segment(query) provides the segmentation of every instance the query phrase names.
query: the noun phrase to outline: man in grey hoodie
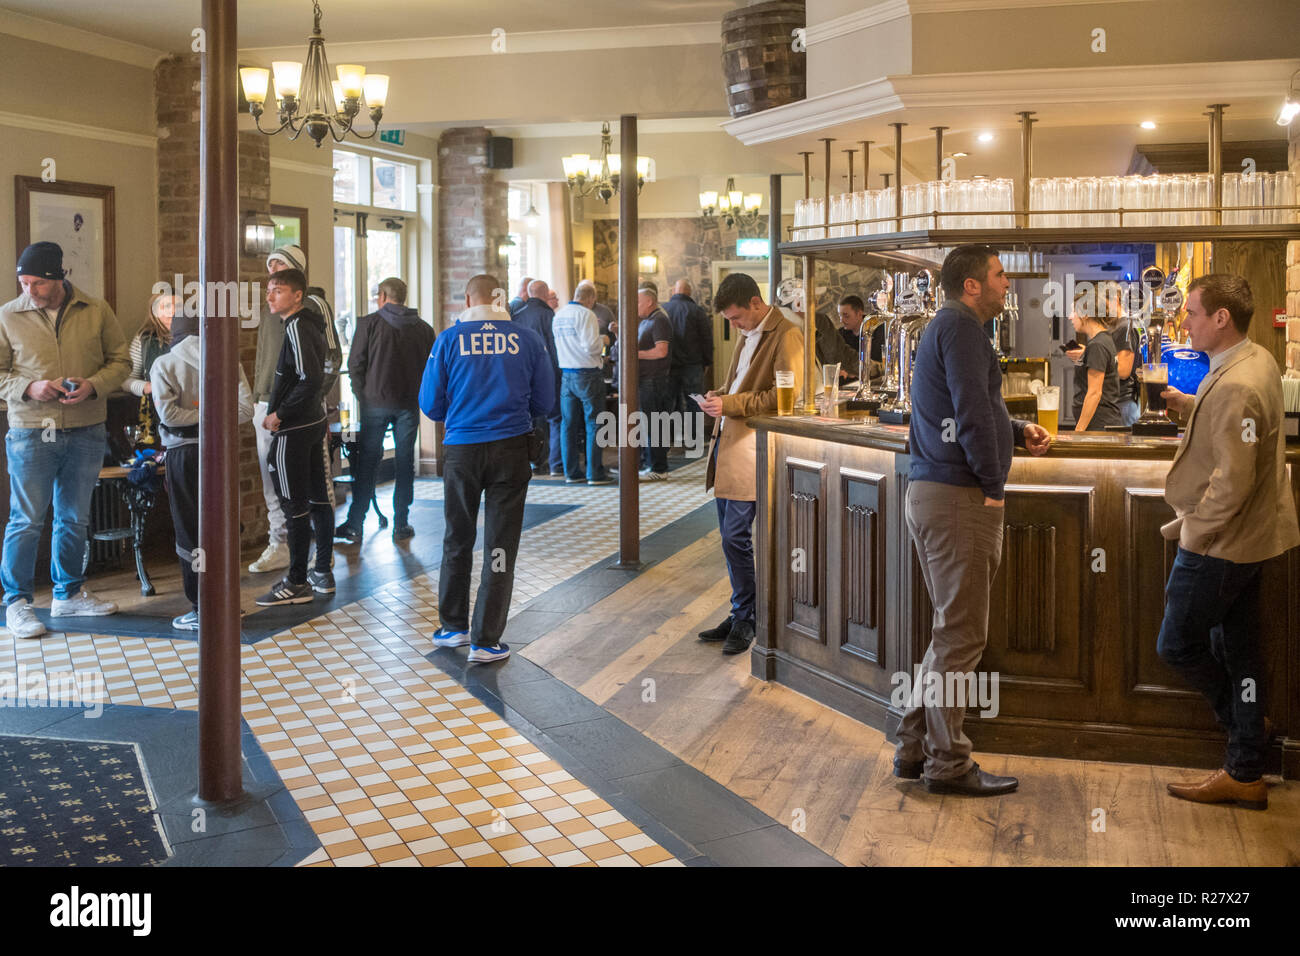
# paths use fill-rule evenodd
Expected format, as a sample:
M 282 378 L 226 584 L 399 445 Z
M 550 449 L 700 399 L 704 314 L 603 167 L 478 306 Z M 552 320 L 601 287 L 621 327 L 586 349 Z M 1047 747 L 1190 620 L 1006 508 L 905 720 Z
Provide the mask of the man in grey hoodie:
M 408 518 L 413 495 L 414 457 L 420 417 L 418 399 L 420 384 L 435 337 L 434 329 L 420 317 L 415 309 L 406 307 L 407 285 L 400 278 L 388 277 L 378 285 L 378 311 L 359 319 L 349 354 L 348 369 L 351 385 L 360 405 L 360 454 L 353 464 L 353 494 L 347 520 L 335 528 L 335 536 L 353 542 L 362 541 L 364 520 L 372 499 L 386 431 L 392 426 L 395 444 L 394 465 L 395 472 L 393 541 L 402 541 L 415 535 Z
M 199 514 L 199 401 L 202 378 L 201 351 L 197 317 L 178 313 L 173 319 L 171 349 L 155 360 L 149 372 L 154 402 L 159 414 L 161 439 L 166 451 L 165 481 L 175 531 L 176 549 L 182 571 L 184 590 L 193 610 L 173 619 L 172 626 L 178 630 L 198 630 L 198 578 L 194 560 L 198 542 Z M 251 422 L 253 415 L 252 395 L 244 371 L 239 367 L 239 423 Z

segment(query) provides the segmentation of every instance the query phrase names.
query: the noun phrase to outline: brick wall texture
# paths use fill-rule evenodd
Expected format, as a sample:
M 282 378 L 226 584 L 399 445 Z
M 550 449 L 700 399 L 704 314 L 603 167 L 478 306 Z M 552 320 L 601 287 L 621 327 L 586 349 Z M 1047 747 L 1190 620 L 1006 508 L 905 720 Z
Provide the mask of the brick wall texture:
M 158 135 L 158 221 L 160 278 L 171 283 L 178 273 L 188 282 L 199 280 L 200 106 L 200 67 L 197 55 L 164 59 L 155 69 L 155 94 Z M 250 551 L 265 546 L 268 527 L 252 425 L 241 425 L 239 471 L 241 547 Z M 268 138 L 258 132 L 239 133 L 238 156 L 239 208 L 241 217 L 249 211 L 270 212 L 270 151 Z M 240 281 L 259 283 L 258 294 L 262 295 L 266 266 L 260 258 L 240 257 Z M 256 349 L 256 329 L 240 330 L 240 359 L 251 383 Z
M 449 128 L 440 137 L 438 171 L 439 287 L 441 291 L 436 328 L 444 329 L 464 307 L 463 298 L 466 282 L 475 274 L 486 272 L 497 276 L 503 284 L 506 280 L 504 269 L 498 265 L 497 241 L 508 233 L 508 184 L 487 167 L 488 128 Z

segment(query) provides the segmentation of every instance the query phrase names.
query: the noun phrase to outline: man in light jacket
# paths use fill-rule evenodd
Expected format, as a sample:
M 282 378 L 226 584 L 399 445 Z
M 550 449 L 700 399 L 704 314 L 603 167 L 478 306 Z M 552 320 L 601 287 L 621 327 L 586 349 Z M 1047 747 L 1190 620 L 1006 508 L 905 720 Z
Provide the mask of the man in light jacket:
M 1166 480 L 1165 497 L 1177 516 L 1161 529 L 1163 537 L 1180 543 L 1167 585 L 1164 617 L 1158 639 L 1158 654 L 1206 697 L 1228 735 L 1226 764 L 1206 779 L 1192 785 L 1168 784 L 1171 795 L 1200 803 L 1234 803 L 1254 810 L 1267 808 L 1267 790 L 1262 778 L 1267 740 L 1262 657 L 1259 645 L 1260 579 L 1263 563 L 1300 544 L 1300 530 L 1287 476 L 1282 431 L 1283 408 L 1279 369 L 1270 352 L 1246 338 L 1255 303 L 1248 283 L 1237 275 L 1209 274 L 1190 283 L 1184 326 L 1190 333 L 1192 348 L 1209 353 L 1212 368 L 1193 397 L 1169 388 L 1163 393 L 1170 407 L 1188 415 L 1188 424 Z
M 732 608 L 730 616 L 718 626 L 698 635 L 703 642 L 723 642 L 723 654 L 732 655 L 747 651 L 754 636 L 756 584 L 752 539 L 752 527 L 756 510 L 756 434 L 743 420 L 748 417 L 774 414 L 777 405 L 775 372 L 793 372 L 795 395 L 800 392 L 804 359 L 803 333 L 776 308 L 763 302 L 754 278 L 744 273 L 734 273 L 721 280 L 713 305 L 740 334 L 743 340 L 734 351 L 728 373 L 720 391 L 709 391 L 699 406 L 715 420 L 705 487 L 714 489 L 724 553 L 732 587 Z
M 83 589 L 83 569 L 91 500 L 107 447 L 106 420 L 107 396 L 124 381 L 130 369 L 127 343 L 114 312 L 105 301 L 89 296 L 64 279 L 61 248 L 53 242 L 37 242 L 24 249 L 16 269 L 24 293 L 0 308 L 0 398 L 7 402 L 9 429 L 5 444 L 12 496 L 0 570 L 6 608 L 6 627 L 17 637 L 34 638 L 46 632 L 32 610 L 36 554 L 47 511 L 53 501 L 54 512 L 51 569 L 54 592 L 50 616 L 98 616 L 116 613 L 117 607 Z
M 561 376 L 562 454 L 566 483 L 575 484 L 585 481 L 590 485 L 612 484 L 602 461 L 602 450 L 597 441 L 599 415 L 605 411 L 605 385 L 603 377 L 603 352 L 610 339 L 598 330 L 599 321 L 592 308 L 597 300 L 594 286 L 579 284 L 576 299 L 556 311 L 552 326 Z M 581 465 L 581 439 L 585 427 L 587 464 L 585 477 Z

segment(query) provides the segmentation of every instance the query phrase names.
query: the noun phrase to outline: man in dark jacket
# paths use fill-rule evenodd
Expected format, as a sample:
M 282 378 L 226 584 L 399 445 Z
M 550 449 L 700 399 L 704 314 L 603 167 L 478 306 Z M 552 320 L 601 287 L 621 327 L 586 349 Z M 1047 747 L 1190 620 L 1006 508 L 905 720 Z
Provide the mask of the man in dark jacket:
M 1001 559 L 1005 515 L 1004 498 L 1014 443 L 1040 456 L 1050 447 L 1051 435 L 1038 424 L 1011 420 L 1001 394 L 1002 374 L 983 325 L 1001 312 L 1010 283 L 994 249 L 979 244 L 954 248 L 943 263 L 940 282 L 947 300 L 926 328 L 917 347 L 912 381 L 911 462 L 905 507 L 906 520 L 934 611 L 932 638 L 919 669 L 899 727 L 893 773 L 901 778 L 918 779 L 924 774 L 927 791 L 991 797 L 1017 789 L 1017 778 L 987 774 L 971 758 L 971 742 L 961 729 L 966 709 L 963 693 L 948 697 L 947 690 L 966 686 L 954 675 L 975 674 L 987 640 L 990 586 Z
M 662 307 L 669 317 L 674 332 L 670 348 L 670 378 L 674 411 L 689 414 L 697 412 L 697 404 L 688 397 L 692 394 L 702 394 L 708 390 L 703 381 L 704 369 L 713 363 L 713 329 L 709 313 L 692 298 L 693 289 L 689 280 L 681 279 L 674 285 L 672 297 Z
M 395 475 L 393 540 L 402 541 L 415 535 L 407 517 L 413 497 L 414 452 L 419 426 L 418 394 L 423 371 L 434 340 L 433 328 L 422 320 L 415 309 L 406 307 L 407 285 L 400 278 L 390 277 L 379 283 L 377 301 L 380 310 L 359 319 L 347 362 L 351 386 L 360 404 L 360 454 L 353 473 L 353 493 L 348 519 L 335 530 L 336 536 L 358 544 L 362 540 L 364 520 L 372 498 L 385 437 L 391 424 L 395 443 L 394 466 Z
M 559 412 L 559 390 L 560 373 L 552 326 L 555 312 L 546 301 L 550 291 L 546 281 L 535 279 L 528 286 L 528 298 L 518 309 L 511 311 L 511 317 L 517 325 L 532 330 L 541 336 L 551 361 L 556 393 L 553 399 L 551 415 L 539 418 L 533 423 L 537 440 L 538 453 L 532 464 L 534 474 L 563 476 L 562 443 L 562 417 Z
M 262 606 L 311 602 L 314 592 L 333 594 L 335 585 L 331 569 L 334 516 L 328 493 L 328 477 L 321 449 L 327 427 L 323 388 L 328 350 L 321 314 L 304 304 L 308 284 L 301 271 L 291 268 L 274 273 L 267 281 L 267 301 L 272 313 L 283 318 L 285 333 L 268 402 L 265 427 L 273 434 L 267 463 L 286 521 L 290 565 L 286 576 L 255 602 Z M 314 571 L 306 571 L 314 527 L 317 552 Z

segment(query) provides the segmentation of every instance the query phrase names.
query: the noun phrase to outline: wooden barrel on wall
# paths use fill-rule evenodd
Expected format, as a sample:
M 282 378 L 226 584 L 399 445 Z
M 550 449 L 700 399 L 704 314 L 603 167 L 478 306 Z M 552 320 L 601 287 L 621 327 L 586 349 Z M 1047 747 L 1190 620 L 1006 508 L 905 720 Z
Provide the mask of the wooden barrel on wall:
M 804 99 L 806 94 L 806 53 L 795 51 L 795 31 L 806 26 L 805 6 L 803 0 L 774 0 L 749 5 L 725 15 L 722 24 L 722 63 L 730 112 L 733 117 L 747 116 L 769 108 Z

